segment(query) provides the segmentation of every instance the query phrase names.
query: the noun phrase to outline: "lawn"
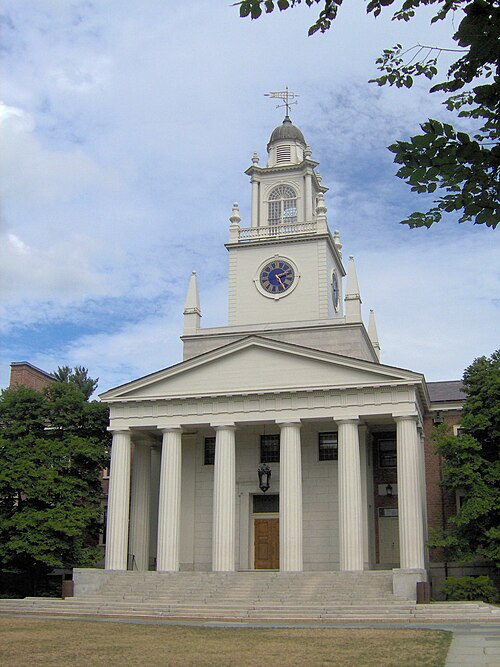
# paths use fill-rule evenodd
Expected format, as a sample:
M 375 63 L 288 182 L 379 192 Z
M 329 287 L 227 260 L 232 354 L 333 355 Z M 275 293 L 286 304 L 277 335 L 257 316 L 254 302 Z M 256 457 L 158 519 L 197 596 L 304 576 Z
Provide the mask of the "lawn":
M 185 626 L 135 624 L 126 623 L 16 618 L 0 618 L 0 664 L 4 667 L 84 667 L 93 666 L 203 667 L 264 667 L 270 665 L 281 667 L 402 667 L 438 667 L 444 665 L 452 633 L 438 631 L 385 629 L 275 629 L 209 628 Z

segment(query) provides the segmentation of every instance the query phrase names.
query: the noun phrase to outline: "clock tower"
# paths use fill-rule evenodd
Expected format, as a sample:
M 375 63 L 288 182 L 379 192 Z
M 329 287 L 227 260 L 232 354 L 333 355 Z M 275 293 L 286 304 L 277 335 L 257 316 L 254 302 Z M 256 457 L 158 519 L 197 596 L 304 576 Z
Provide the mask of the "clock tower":
M 230 240 L 226 246 L 229 252 L 229 326 L 234 325 L 338 319 L 343 317 L 341 286 L 345 272 L 342 262 L 340 238 L 330 234 L 327 224 L 324 194 L 327 190 L 316 170 L 318 163 L 311 158 L 311 151 L 302 133 L 291 121 L 287 114 L 282 124 L 273 131 L 267 146 L 267 164 L 261 167 L 258 155 L 254 154 L 251 165 L 246 171 L 251 181 L 251 225 L 245 229 L 241 228 L 237 204 L 233 208 L 231 217 Z
M 300 129 L 294 126 L 287 113 L 282 124 L 273 130 L 267 145 L 267 162 L 262 166 L 257 154 L 253 153 L 252 164 L 246 171 L 251 183 L 251 218 L 249 226 L 242 224 L 238 204 L 234 202 L 230 218 L 229 241 L 226 245 L 229 255 L 228 326 L 206 329 L 201 328 L 201 313 L 195 275 L 192 276 L 184 312 L 184 360 L 249 335 L 258 335 L 372 361 L 379 361 L 379 347 L 374 318 L 371 316 L 369 329 L 365 329 L 361 315 L 361 301 L 353 258 L 348 259 L 346 290 L 343 294 L 343 279 L 346 274 L 342 258 L 342 245 L 337 231 L 332 235 L 327 223 L 326 208 L 324 196 L 328 189 L 323 185 L 310 149 Z

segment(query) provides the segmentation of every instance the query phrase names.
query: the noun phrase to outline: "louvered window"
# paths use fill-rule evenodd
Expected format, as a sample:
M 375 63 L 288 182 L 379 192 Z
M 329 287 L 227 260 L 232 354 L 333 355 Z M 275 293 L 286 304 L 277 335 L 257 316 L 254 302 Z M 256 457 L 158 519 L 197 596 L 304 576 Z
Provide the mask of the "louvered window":
M 287 163 L 291 162 L 291 145 L 282 145 L 277 147 L 277 163 Z
M 269 217 L 268 221 L 270 226 L 274 226 L 282 224 L 293 224 L 297 222 L 297 199 L 295 191 L 289 186 L 280 185 L 271 192 L 269 199 Z

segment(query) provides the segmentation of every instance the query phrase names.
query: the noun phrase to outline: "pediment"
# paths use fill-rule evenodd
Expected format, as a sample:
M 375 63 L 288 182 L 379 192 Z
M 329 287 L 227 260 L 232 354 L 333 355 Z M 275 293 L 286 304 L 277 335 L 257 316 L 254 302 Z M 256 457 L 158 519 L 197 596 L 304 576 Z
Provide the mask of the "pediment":
M 252 336 L 181 363 L 107 392 L 101 396 L 103 401 L 142 400 L 155 400 L 201 396 L 295 391 L 374 386 L 418 382 L 423 377 L 419 374 L 373 362 L 354 359 L 295 345 Z

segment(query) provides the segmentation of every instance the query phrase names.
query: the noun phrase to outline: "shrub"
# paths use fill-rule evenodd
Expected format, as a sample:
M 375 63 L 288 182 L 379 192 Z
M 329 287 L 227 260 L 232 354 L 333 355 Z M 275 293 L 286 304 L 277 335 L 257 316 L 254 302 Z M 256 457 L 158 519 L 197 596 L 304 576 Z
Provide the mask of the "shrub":
M 442 590 L 448 600 L 464 600 L 471 601 L 479 600 L 490 603 L 495 601 L 497 594 L 497 590 L 491 579 L 487 576 L 464 576 L 462 577 L 450 577 L 446 579 L 443 585 Z

